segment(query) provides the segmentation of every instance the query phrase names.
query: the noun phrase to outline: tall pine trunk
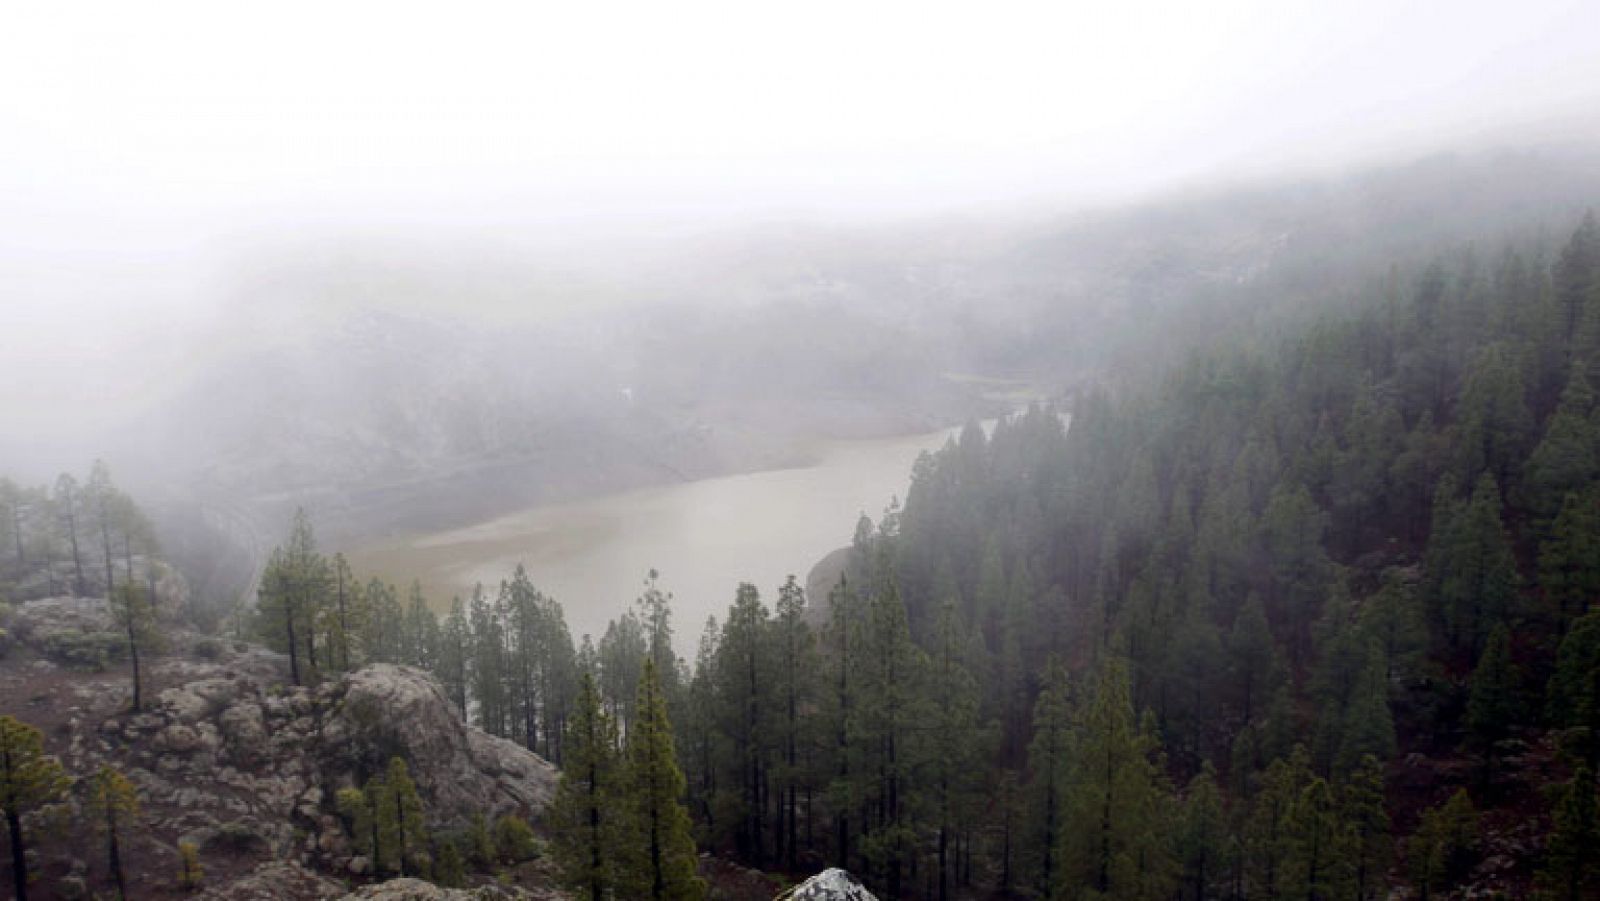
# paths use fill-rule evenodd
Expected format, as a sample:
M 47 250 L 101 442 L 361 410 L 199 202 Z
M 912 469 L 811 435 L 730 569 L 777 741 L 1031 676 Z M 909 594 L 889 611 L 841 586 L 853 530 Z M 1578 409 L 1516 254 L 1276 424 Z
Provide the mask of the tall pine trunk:
M 26 853 L 20 817 L 16 810 L 8 808 L 6 813 L 12 861 L 14 888 L 17 901 L 27 901 L 27 884 Z M 11 769 L 7 760 L 7 770 Z

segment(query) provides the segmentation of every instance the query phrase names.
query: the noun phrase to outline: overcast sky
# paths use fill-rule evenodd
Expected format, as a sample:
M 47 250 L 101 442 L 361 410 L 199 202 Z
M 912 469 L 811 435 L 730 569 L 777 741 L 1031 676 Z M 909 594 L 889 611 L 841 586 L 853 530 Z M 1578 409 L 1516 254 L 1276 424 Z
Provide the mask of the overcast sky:
M 212 300 L 219 251 L 267 234 L 491 228 L 516 223 L 556 238 L 796 215 L 828 217 L 1085 204 L 1218 178 L 1240 178 L 1437 148 L 1517 122 L 1563 122 L 1600 109 L 1600 3 L 1563 0 L 1476 2 L 1225 0 L 1209 2 L 750 2 L 296 3 L 13 3 L 0 20 L 0 362 L 16 377 L 0 379 L 0 411 L 51 406 L 18 394 L 20 382 L 58 381 L 84 360 L 140 346 L 159 370 L 162 341 Z M 77 394 L 115 392 L 113 385 L 84 386 Z

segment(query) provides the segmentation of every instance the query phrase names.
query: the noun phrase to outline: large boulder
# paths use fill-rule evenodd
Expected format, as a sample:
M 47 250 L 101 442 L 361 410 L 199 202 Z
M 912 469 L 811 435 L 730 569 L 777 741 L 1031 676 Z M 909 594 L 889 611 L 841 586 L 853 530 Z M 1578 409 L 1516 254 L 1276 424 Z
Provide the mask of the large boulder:
M 428 807 L 430 818 L 444 824 L 465 826 L 476 813 L 491 818 L 511 812 L 528 818 L 542 811 L 552 798 L 559 775 L 552 765 L 513 742 L 467 727 L 435 678 L 415 668 L 376 663 L 343 677 L 332 689 L 330 714 L 324 719 L 319 738 L 324 771 L 337 777 L 331 782 L 354 784 L 365 774 L 379 772 L 394 755 L 405 758 Z
M 844 870 L 830 867 L 781 896 L 782 901 L 876 901 L 875 897 L 853 876 Z

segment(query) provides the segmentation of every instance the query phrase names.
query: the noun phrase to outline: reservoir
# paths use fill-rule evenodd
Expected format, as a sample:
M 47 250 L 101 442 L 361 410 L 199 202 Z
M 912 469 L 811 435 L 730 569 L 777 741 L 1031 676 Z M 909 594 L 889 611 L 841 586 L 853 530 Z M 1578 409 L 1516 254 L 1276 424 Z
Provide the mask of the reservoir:
M 394 538 L 347 553 L 358 576 L 377 575 L 403 587 L 418 578 L 435 609 L 446 610 L 452 596 L 468 597 L 480 581 L 491 598 L 520 562 L 537 588 L 561 602 L 576 642 L 586 633 L 598 640 L 608 621 L 623 613 L 640 594 L 649 569 L 659 570 L 659 587 L 673 594 L 675 642 L 680 654 L 691 657 L 708 614 L 723 620 L 740 581 L 755 583 L 770 608 L 784 579 L 791 573 L 802 581 L 821 556 L 850 543 L 859 514 L 866 513 L 876 522 L 892 497 L 904 499 L 915 459 L 921 452 L 937 450 L 960 429 L 884 438 L 823 441 L 814 448 L 811 465 L 663 485 L 606 496 L 540 506 L 459 529 Z

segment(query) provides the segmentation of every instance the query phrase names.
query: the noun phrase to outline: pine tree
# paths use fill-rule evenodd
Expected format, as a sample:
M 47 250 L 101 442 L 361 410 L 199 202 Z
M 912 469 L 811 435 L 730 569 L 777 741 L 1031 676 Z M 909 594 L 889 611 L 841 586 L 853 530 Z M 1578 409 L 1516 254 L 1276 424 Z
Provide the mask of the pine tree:
M 1384 805 L 1384 787 L 1383 768 L 1378 758 L 1367 754 L 1348 776 L 1338 791 L 1341 821 L 1348 830 L 1348 856 L 1351 897 L 1359 901 L 1368 901 L 1382 896 L 1385 892 L 1384 877 L 1392 863 L 1393 853 L 1392 826 Z
M 87 506 L 94 514 L 94 518 L 99 528 L 105 573 L 105 593 L 108 600 L 114 596 L 115 582 L 113 560 L 115 550 L 112 535 L 112 530 L 120 498 L 111 481 L 109 471 L 103 460 L 96 460 L 92 466 L 90 475 L 84 491 Z
M 79 487 L 75 478 L 69 474 L 63 473 L 57 478 L 53 500 L 54 506 L 60 515 L 67 532 L 75 576 L 74 590 L 77 595 L 84 596 L 89 595 L 89 587 L 84 571 L 79 541 Z
M 509 583 L 502 584 L 501 600 L 506 618 L 508 692 L 511 696 L 515 723 L 513 732 L 519 734 L 525 747 L 531 751 L 537 749 L 538 727 L 541 703 L 539 658 L 543 651 L 542 636 L 544 629 L 543 598 L 528 578 L 525 568 L 518 564 Z
M 980 732 L 977 687 L 962 659 L 962 632 L 955 604 L 948 602 L 939 610 L 928 682 L 929 696 L 925 707 L 932 713 L 929 725 L 940 738 L 938 750 L 933 754 L 925 780 L 933 796 L 938 900 L 950 898 L 952 870 L 956 869 L 953 847 L 961 831 L 961 822 L 971 815 L 977 779 L 982 770 L 984 737 Z
M 1478 815 L 1465 789 L 1460 789 L 1442 804 L 1423 813 L 1418 828 L 1407 842 L 1406 859 L 1413 883 L 1424 900 L 1454 884 L 1467 870 L 1478 848 Z
M 431 856 L 434 862 L 433 867 L 432 881 L 437 885 L 449 888 L 463 886 L 465 882 L 465 868 L 461 853 L 455 842 L 450 840 L 443 840 L 438 842 Z
M 485 595 L 482 586 L 478 585 L 474 589 L 468 612 L 472 638 L 472 660 L 470 670 L 470 683 L 476 707 L 479 727 L 491 734 L 504 737 L 509 733 L 509 701 L 506 690 L 506 675 L 507 671 L 503 622 Z
M 1272 567 L 1272 589 L 1269 600 L 1286 626 L 1285 642 L 1292 663 L 1298 665 L 1309 649 L 1311 626 L 1316 619 L 1333 570 L 1323 545 L 1329 518 L 1318 506 L 1304 485 L 1281 483 L 1275 488 L 1261 521 L 1262 543 Z
M 1047 896 L 1054 891 L 1061 869 L 1059 850 L 1065 824 L 1070 765 L 1076 716 L 1065 668 L 1054 658 L 1046 667 L 1044 685 L 1036 702 L 1033 720 L 1033 739 L 1028 748 L 1029 794 L 1028 827 L 1025 833 L 1026 855 L 1036 876 L 1035 884 L 1040 894 Z
M 1399 572 L 1391 570 L 1384 574 L 1382 586 L 1376 594 L 1366 600 L 1359 613 L 1358 627 L 1366 640 L 1378 647 L 1384 662 L 1384 682 L 1389 685 L 1415 675 L 1421 657 L 1427 646 L 1427 630 L 1413 590 Z
M 991 820 L 999 834 L 994 841 L 998 845 L 999 889 L 1002 897 L 1010 897 L 1016 884 L 1016 851 L 1021 808 L 1020 789 L 1016 771 L 1004 768 L 997 777 L 993 798 Z
M 506 814 L 498 818 L 495 823 L 491 852 L 486 859 L 496 859 L 509 864 L 519 864 L 532 859 L 538 855 L 538 840 L 526 821 L 514 814 Z
M 882 875 L 885 891 L 891 899 L 899 896 L 913 860 L 916 831 L 912 809 L 918 798 L 913 795 L 925 758 L 914 724 L 928 721 L 924 707 L 927 659 L 911 637 L 906 610 L 891 572 L 881 579 L 882 588 L 870 601 L 864 638 L 860 704 L 861 739 L 865 750 L 867 783 L 863 799 L 870 816 L 864 816 L 863 847 L 871 867 Z
M 1134 716 L 1126 665 L 1120 658 L 1108 657 L 1101 665 L 1085 705 L 1081 736 L 1075 741 L 1070 769 L 1064 830 L 1060 841 L 1061 875 L 1057 883 L 1065 897 L 1146 899 L 1165 898 L 1173 887 L 1175 866 L 1168 841 L 1167 826 L 1171 801 L 1158 760 L 1158 743 L 1150 728 Z
M 317 629 L 323 620 L 331 582 L 328 561 L 318 552 L 309 519 L 303 509 L 296 512 L 289 540 L 284 546 L 274 549 L 262 573 L 259 591 L 258 612 L 260 633 L 271 645 L 289 654 L 292 681 L 299 686 L 306 672 L 317 671 Z
M 1576 620 L 1559 646 L 1555 671 L 1550 679 L 1547 691 L 1548 716 L 1555 727 L 1569 730 L 1570 739 L 1580 759 L 1594 772 L 1600 764 L 1600 609 L 1595 609 Z
M 17 901 L 27 901 L 27 840 L 22 819 L 25 815 L 64 798 L 72 782 L 58 759 L 44 754 L 42 734 L 39 730 L 8 715 L 0 715 L 0 811 L 5 815 L 11 854 L 14 890 Z
M 1286 898 L 1293 883 L 1294 868 L 1298 851 L 1295 817 L 1296 808 L 1305 789 L 1310 782 L 1309 755 L 1303 747 L 1296 746 L 1287 758 L 1274 759 L 1266 769 L 1245 826 L 1246 881 L 1248 897 Z
M 1366 662 L 1355 681 L 1348 704 L 1344 711 L 1341 738 L 1334 761 L 1334 772 L 1341 776 L 1350 773 L 1369 755 L 1380 760 L 1386 760 L 1393 756 L 1397 746 L 1393 718 L 1391 713 L 1385 656 L 1376 646 L 1369 645 Z
M 622 861 L 617 874 L 618 891 L 630 897 L 650 898 L 656 901 L 703 898 L 707 887 L 695 874 L 697 860 L 688 815 L 681 802 L 686 783 L 677 761 L 667 706 L 653 658 L 645 658 L 635 708 L 636 720 L 628 735 L 626 765 L 623 777 L 628 811 Z
M 490 831 L 486 820 L 481 812 L 475 812 L 464 836 L 463 840 L 466 852 L 466 860 L 475 866 L 486 868 L 495 862 L 498 857 L 495 838 Z
M 1208 760 L 1185 790 L 1178 836 L 1178 856 L 1183 869 L 1183 884 L 1180 897 L 1202 901 L 1214 897 L 1213 887 L 1223 874 L 1226 854 L 1227 825 L 1214 770 Z
M 153 601 L 142 586 L 135 581 L 129 580 L 113 592 L 111 612 L 114 621 L 126 636 L 131 667 L 132 688 L 131 708 L 135 713 L 142 709 L 142 683 L 141 652 L 153 650 L 160 645 L 161 634 L 158 628 Z
M 827 649 L 827 712 L 832 732 L 834 767 L 828 787 L 828 800 L 834 816 L 835 857 L 842 868 L 852 866 L 857 835 L 851 831 L 851 816 L 859 804 L 859 766 L 855 763 L 860 751 L 858 736 L 859 716 L 857 711 L 858 677 L 861 638 L 859 603 L 845 575 L 841 574 L 840 579 L 829 592 L 829 620 L 825 633 Z
M 1451 650 L 1475 659 L 1490 631 L 1513 612 L 1517 583 L 1515 558 L 1500 515 L 1501 504 L 1499 488 L 1493 478 L 1486 473 L 1477 483 L 1469 503 L 1453 518 L 1442 537 L 1443 546 L 1437 550 L 1438 559 L 1432 562 L 1441 574 L 1438 589 L 1439 610 Z M 1436 553 L 1430 544 L 1430 555 Z
M 1596 788 L 1593 771 L 1581 765 L 1570 780 L 1556 790 L 1551 832 L 1547 840 L 1545 858 L 1538 878 L 1552 897 L 1573 901 L 1594 897 L 1600 882 L 1600 816 L 1597 812 Z
M 1346 832 L 1341 822 L 1333 791 L 1324 779 L 1314 778 L 1303 790 L 1291 809 L 1292 848 L 1286 873 L 1287 883 L 1286 897 L 1297 897 L 1315 901 L 1349 897 L 1352 891 L 1349 883 L 1350 870 L 1346 857 L 1349 851 Z
M 1600 596 L 1600 491 L 1591 489 L 1582 493 L 1568 492 L 1548 534 L 1539 547 L 1538 568 L 1539 584 L 1561 630 L 1565 630 L 1573 617 L 1581 614 L 1592 600 Z
M 412 876 L 424 873 L 428 838 L 425 826 L 422 802 L 403 758 L 397 756 L 390 759 L 383 782 L 382 803 L 375 811 L 376 830 L 381 837 L 381 844 L 389 848 L 402 876 Z
M 605 901 L 618 885 L 616 860 L 624 834 L 618 807 L 620 791 L 616 728 L 605 711 L 592 675 L 586 671 L 580 678 L 579 694 L 564 744 L 566 758 L 556 795 L 548 814 L 553 836 L 552 848 L 563 884 L 590 901 Z
M 633 715 L 632 707 L 643 660 L 648 654 L 649 644 L 644 625 L 635 611 L 629 610 L 609 624 L 598 645 L 599 685 L 608 710 L 621 732 L 625 734 L 631 726 Z
M 768 721 L 776 708 L 771 698 L 768 613 L 754 585 L 741 583 L 724 624 L 717 657 L 717 692 L 721 717 L 720 731 L 727 741 L 732 779 L 729 814 L 741 858 L 761 865 L 767 860 L 764 821 L 765 800 L 770 769 Z
M 1456 443 L 1458 458 L 1456 471 L 1464 484 L 1488 476 L 1501 485 L 1509 484 L 1512 474 L 1519 466 L 1534 433 L 1533 421 L 1525 401 L 1525 392 L 1520 373 L 1506 348 L 1500 344 L 1490 344 L 1478 353 L 1471 366 L 1457 406 L 1458 434 Z
M 1562 315 L 1563 334 L 1570 349 L 1573 345 L 1589 311 L 1596 285 L 1600 283 L 1600 228 L 1592 211 L 1587 214 L 1562 251 L 1555 267 L 1556 292 Z
M 469 684 L 468 670 L 471 652 L 471 631 L 461 599 L 458 595 L 452 601 L 450 612 L 441 626 L 437 674 L 448 696 L 456 707 L 463 721 L 467 721 L 468 711 L 467 695 Z
M 1236 615 L 1227 646 L 1239 704 L 1246 725 L 1252 721 L 1267 693 L 1267 688 L 1279 682 L 1284 666 L 1279 650 L 1273 639 L 1259 595 L 1251 594 Z
M 363 788 L 348 787 L 339 790 L 336 795 L 336 807 L 343 821 L 355 852 L 369 857 L 374 875 L 382 873 L 381 839 L 376 829 L 376 811 L 382 807 L 381 777 L 375 777 Z
M 773 626 L 777 657 L 775 696 L 783 706 L 779 741 L 782 763 L 778 771 L 778 805 L 775 829 L 787 868 L 792 872 L 798 870 L 799 836 L 798 814 L 800 790 L 807 777 L 800 758 L 802 735 L 802 711 L 814 703 L 816 660 L 813 634 L 805 620 L 806 598 L 795 577 L 790 576 L 780 588 Z
M 431 670 L 437 666 L 440 628 L 437 617 L 428 605 L 419 581 L 413 580 L 410 589 L 401 633 L 403 637 L 402 662 L 408 665 Z
M 343 553 L 336 553 L 332 561 L 331 574 L 333 585 L 333 603 L 327 612 L 328 623 L 323 627 L 328 636 L 330 665 L 346 672 L 352 668 L 352 644 L 361 630 L 361 621 L 362 604 L 357 597 L 359 586 Z
M 354 597 L 361 605 L 358 619 L 362 627 L 361 640 L 364 662 L 398 663 L 403 661 L 402 644 L 402 626 L 404 612 L 394 587 L 375 577 L 368 580 L 364 589 Z
M 137 790 L 127 778 L 110 766 L 102 766 L 90 780 L 90 809 L 97 823 L 97 827 L 106 841 L 108 869 L 114 878 L 119 898 L 127 898 L 126 881 L 121 850 L 126 834 L 136 826 L 139 813 Z
M 678 670 L 678 659 L 673 649 L 673 634 L 671 610 L 672 593 L 661 590 L 657 583 L 659 572 L 653 568 L 648 571 L 643 594 L 636 600 L 635 605 L 647 638 L 647 652 L 655 664 L 662 691 L 671 709 L 677 704 L 679 695 Z
M 1570 493 L 1584 490 L 1600 472 L 1600 437 L 1592 420 L 1594 397 L 1581 365 L 1574 367 L 1556 412 L 1551 418 L 1541 441 L 1527 460 L 1526 477 L 1536 515 L 1546 520 L 1556 515 L 1565 497 Z
M 1471 676 L 1466 716 L 1468 726 L 1484 757 L 1484 778 L 1486 782 L 1492 779 L 1498 745 L 1507 735 L 1511 726 L 1518 722 L 1520 707 L 1517 672 L 1511 658 L 1509 633 L 1504 625 L 1498 625 L 1491 634 Z
M 714 616 L 708 616 L 698 644 L 694 669 L 688 685 L 685 723 L 681 723 L 683 759 L 691 811 L 703 836 L 717 835 L 720 825 L 713 811 L 713 798 L 717 789 L 718 768 L 714 758 L 719 744 L 716 674 L 717 644 L 721 631 Z

